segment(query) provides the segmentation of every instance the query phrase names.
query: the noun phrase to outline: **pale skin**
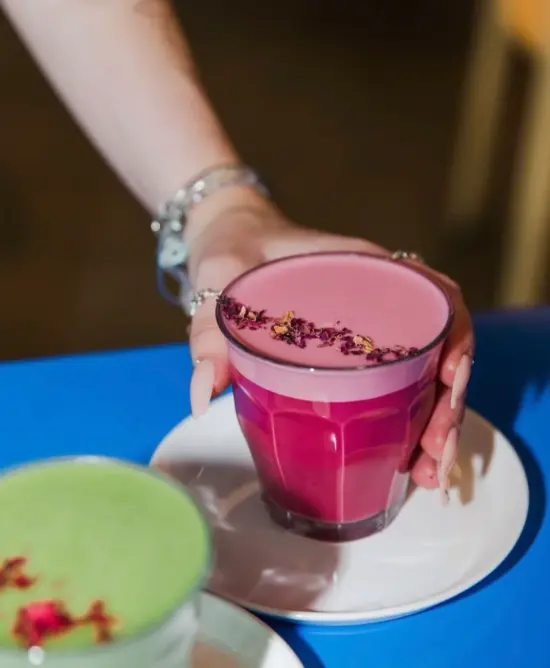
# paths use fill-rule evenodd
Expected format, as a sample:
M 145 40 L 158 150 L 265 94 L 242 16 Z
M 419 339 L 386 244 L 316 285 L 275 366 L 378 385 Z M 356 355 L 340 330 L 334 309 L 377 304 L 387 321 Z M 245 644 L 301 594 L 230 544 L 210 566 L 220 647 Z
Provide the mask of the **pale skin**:
M 125 184 L 151 213 L 194 176 L 215 165 L 240 162 L 239 156 L 220 123 L 201 86 L 187 41 L 168 0 L 0 0 L 1 5 L 62 99 L 90 138 Z M 211 196 L 193 210 L 184 233 L 191 250 L 190 273 L 195 289 L 220 289 L 245 270 L 265 261 L 286 255 L 323 250 L 358 250 L 388 255 L 388 251 L 370 242 L 305 229 L 288 220 L 275 206 L 248 188 L 230 188 Z M 436 409 L 421 440 L 423 452 L 413 468 L 413 477 L 419 485 L 445 490 L 457 453 L 459 432 L 474 345 L 470 318 L 457 284 L 430 269 L 419 266 L 447 289 L 455 305 L 455 322 L 443 355 L 440 372 L 440 389 Z M 224 388 L 228 381 L 226 344 L 214 321 L 214 305 L 212 301 L 202 306 L 192 323 L 190 342 L 195 369 L 191 385 L 194 415 L 204 413 L 212 396 Z

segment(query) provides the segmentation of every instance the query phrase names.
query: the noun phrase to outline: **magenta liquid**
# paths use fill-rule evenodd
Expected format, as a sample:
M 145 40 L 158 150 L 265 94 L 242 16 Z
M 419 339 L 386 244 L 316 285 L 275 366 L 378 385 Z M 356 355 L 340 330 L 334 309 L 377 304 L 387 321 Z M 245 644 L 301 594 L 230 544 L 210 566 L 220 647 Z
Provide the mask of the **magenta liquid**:
M 386 527 L 399 512 L 407 492 L 411 460 L 434 406 L 439 355 L 451 322 L 450 304 L 442 290 L 421 274 L 401 263 L 353 253 L 333 253 L 299 256 L 270 263 L 242 276 L 226 289 L 226 294 L 251 307 L 277 317 L 290 310 L 322 327 L 347 327 L 355 333 L 372 338 L 376 347 L 416 347 L 419 353 L 392 363 L 376 364 L 358 356 L 343 355 L 338 346 L 322 347 L 313 339 L 304 349 L 273 339 L 269 326 L 256 331 L 240 330 L 218 310 L 218 321 L 229 341 L 229 354 L 237 414 L 260 477 L 268 510 L 275 521 L 303 534 L 326 540 L 347 540 L 368 535 Z

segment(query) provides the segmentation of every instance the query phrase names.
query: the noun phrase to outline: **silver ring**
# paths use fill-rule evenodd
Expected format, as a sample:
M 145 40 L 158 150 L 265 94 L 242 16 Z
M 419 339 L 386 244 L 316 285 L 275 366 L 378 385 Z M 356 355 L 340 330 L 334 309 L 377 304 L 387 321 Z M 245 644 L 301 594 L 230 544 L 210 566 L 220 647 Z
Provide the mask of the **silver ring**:
M 221 291 L 208 288 L 192 293 L 187 302 L 187 310 L 188 314 L 191 318 L 195 316 L 199 308 L 204 304 L 207 299 L 212 298 L 217 298 L 221 295 Z
M 391 259 L 397 261 L 415 261 L 424 264 L 425 262 L 422 256 L 418 254 L 413 252 L 409 252 L 398 250 L 391 255 Z

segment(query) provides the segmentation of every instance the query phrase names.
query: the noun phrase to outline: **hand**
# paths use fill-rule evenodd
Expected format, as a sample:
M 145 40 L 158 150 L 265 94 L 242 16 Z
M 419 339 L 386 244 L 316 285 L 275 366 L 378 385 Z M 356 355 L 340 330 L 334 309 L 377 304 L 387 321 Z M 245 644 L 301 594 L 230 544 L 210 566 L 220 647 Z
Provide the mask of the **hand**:
M 289 222 L 274 208 L 259 198 L 253 202 L 226 208 L 200 227 L 201 231 L 190 239 L 190 276 L 195 289 L 222 289 L 231 281 L 250 268 L 277 258 L 303 253 L 323 251 L 360 251 L 389 256 L 389 251 L 368 241 L 301 228 Z M 412 475 L 415 483 L 428 488 L 440 487 L 445 494 L 449 483 L 449 475 L 457 456 L 459 431 L 464 412 L 464 400 L 471 367 L 474 343 L 471 321 L 459 288 L 451 279 L 421 264 L 416 263 L 416 268 L 443 286 L 454 302 L 455 319 L 441 359 L 438 396 L 434 412 L 421 440 L 422 452 L 413 467 Z M 214 300 L 208 300 L 199 309 L 192 322 L 190 339 L 191 353 L 196 366 L 191 385 L 191 399 L 193 415 L 198 416 L 205 412 L 212 396 L 223 390 L 229 382 L 226 342 L 216 323 Z

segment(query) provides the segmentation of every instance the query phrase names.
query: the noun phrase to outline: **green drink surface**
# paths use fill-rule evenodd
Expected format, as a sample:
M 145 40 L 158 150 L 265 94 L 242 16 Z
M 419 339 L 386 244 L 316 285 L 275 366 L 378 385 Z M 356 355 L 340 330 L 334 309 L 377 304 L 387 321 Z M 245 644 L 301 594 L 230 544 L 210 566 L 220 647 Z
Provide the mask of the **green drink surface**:
M 83 616 L 94 601 L 104 600 L 107 612 L 118 620 L 113 632 L 113 640 L 128 638 L 160 623 L 179 607 L 201 582 L 209 561 L 209 538 L 205 522 L 191 500 L 179 490 L 158 477 L 136 468 L 108 461 L 66 460 L 20 469 L 0 479 L 0 563 L 6 559 L 20 556 L 26 558 L 25 574 L 38 578 L 35 584 L 24 590 L 7 587 L 0 588 L 0 647 L 18 647 L 12 629 L 18 610 L 31 602 L 54 599 L 62 601 L 72 616 Z M 78 649 L 95 644 L 93 627 L 83 626 L 46 643 L 47 647 Z

